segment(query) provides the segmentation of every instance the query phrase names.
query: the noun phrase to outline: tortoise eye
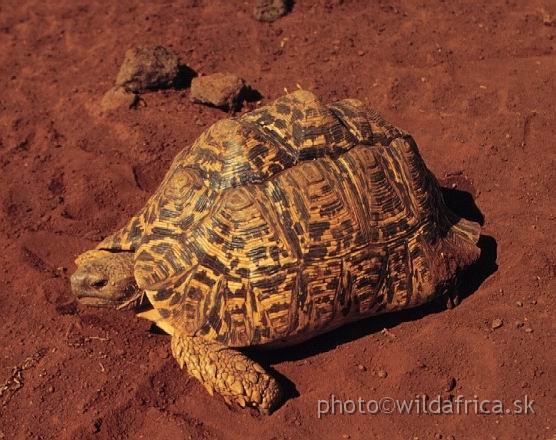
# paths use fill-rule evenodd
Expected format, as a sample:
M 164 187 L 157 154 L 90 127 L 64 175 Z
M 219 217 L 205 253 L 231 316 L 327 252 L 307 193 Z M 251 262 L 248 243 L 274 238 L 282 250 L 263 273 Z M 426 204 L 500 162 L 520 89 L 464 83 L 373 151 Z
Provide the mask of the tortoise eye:
M 92 283 L 91 282 L 91 287 L 97 288 L 101 289 L 100 288 L 104 287 L 108 284 L 108 280 L 106 279 L 101 279 Z

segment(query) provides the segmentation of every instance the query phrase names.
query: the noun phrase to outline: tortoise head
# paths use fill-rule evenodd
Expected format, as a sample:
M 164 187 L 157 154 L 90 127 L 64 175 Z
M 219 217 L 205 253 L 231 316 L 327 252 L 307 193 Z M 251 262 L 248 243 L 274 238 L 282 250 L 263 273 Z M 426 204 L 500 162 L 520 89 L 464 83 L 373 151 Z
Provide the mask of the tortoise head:
M 77 269 L 71 277 L 71 289 L 81 303 L 101 307 L 113 307 L 119 309 L 131 309 L 138 308 L 146 300 L 142 291 L 138 287 L 134 275 L 134 252 L 110 252 L 103 250 L 90 250 L 79 256 L 76 260 Z

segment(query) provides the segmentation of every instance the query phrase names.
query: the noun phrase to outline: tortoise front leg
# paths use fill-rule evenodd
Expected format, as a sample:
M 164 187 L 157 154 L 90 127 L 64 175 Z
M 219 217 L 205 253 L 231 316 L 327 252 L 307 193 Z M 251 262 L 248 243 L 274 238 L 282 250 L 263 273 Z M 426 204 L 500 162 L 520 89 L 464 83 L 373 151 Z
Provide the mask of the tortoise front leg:
M 251 406 L 257 408 L 262 414 L 268 414 L 274 410 L 282 399 L 281 389 L 275 379 L 268 374 L 261 366 L 243 354 L 216 341 L 206 339 L 199 336 L 188 336 L 176 332 L 172 337 L 172 352 L 181 367 L 202 383 L 211 395 L 215 392 L 223 397 L 228 404 L 237 403 L 242 406 Z

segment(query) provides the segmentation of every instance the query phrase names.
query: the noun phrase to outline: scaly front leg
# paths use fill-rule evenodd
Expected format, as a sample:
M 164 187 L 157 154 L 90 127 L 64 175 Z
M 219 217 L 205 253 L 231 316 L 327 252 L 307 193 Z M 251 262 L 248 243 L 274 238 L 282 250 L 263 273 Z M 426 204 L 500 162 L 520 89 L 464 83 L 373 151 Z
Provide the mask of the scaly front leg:
M 201 382 L 212 396 L 214 392 L 221 395 L 228 404 L 235 402 L 242 406 L 251 406 L 257 408 L 262 414 L 270 414 L 282 400 L 282 392 L 276 380 L 272 377 L 258 364 L 243 354 L 216 341 L 205 339 L 199 336 L 187 336 L 176 332 L 172 337 L 172 351 L 181 368 L 185 368 L 190 374 Z

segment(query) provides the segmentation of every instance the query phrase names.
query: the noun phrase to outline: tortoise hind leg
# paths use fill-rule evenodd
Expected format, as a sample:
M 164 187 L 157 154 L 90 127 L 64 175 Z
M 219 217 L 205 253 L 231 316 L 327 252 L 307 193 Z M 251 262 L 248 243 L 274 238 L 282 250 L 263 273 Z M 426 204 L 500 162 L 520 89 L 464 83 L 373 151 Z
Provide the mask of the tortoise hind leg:
M 455 214 L 449 213 L 450 218 L 453 223 L 446 237 L 441 240 L 442 244 L 438 253 L 440 257 L 437 260 L 437 267 L 442 268 L 439 271 L 443 280 L 449 281 L 441 294 L 440 298 L 441 304 L 450 309 L 458 305 L 460 301 L 460 290 L 465 277 L 467 276 L 466 269 L 473 265 L 480 257 L 481 251 L 477 244 L 478 244 L 480 233 L 480 224 L 455 216 Z
M 480 224 L 461 218 L 455 222 L 450 231 L 449 238 L 457 243 L 459 248 L 460 258 L 459 265 L 464 269 L 469 267 L 477 263 L 481 256 L 481 249 L 478 244 L 480 236 Z M 453 305 L 458 306 L 460 299 L 459 292 L 462 288 L 463 279 L 469 275 L 464 275 L 456 280 L 456 285 L 454 289 L 455 295 L 452 295 L 452 301 Z M 448 307 L 451 305 L 448 302 Z
M 197 336 L 189 336 L 175 332 L 172 338 L 172 352 L 181 367 L 202 383 L 211 395 L 215 392 L 223 397 L 228 404 L 237 403 L 242 406 L 251 406 L 257 408 L 262 414 L 268 414 L 274 410 L 281 401 L 282 395 L 279 385 L 261 366 L 243 354 L 216 341 Z

